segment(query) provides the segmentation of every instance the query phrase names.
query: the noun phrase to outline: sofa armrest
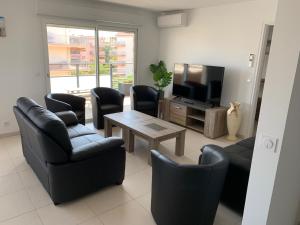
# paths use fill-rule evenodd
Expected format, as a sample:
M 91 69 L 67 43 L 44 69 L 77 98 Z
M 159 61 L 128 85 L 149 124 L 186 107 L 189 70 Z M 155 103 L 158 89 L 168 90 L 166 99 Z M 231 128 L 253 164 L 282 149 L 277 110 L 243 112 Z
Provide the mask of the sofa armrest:
M 121 138 L 113 137 L 109 137 L 111 138 L 106 138 L 104 139 L 100 142 L 95 142 L 84 145 L 73 149 L 72 152 L 71 157 L 71 161 L 79 161 L 87 159 L 102 153 L 106 151 L 118 148 L 122 148 L 121 147 L 124 143 L 124 142 Z
M 79 123 L 76 115 L 73 111 L 64 111 L 55 113 L 65 124 L 66 126 L 77 125 Z

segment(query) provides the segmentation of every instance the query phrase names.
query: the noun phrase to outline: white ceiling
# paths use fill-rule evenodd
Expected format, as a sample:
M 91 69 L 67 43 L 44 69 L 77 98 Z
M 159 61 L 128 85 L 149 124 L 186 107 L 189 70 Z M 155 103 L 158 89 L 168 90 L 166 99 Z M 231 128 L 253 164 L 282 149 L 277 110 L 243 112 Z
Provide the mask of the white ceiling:
M 190 9 L 210 6 L 223 4 L 237 2 L 241 2 L 250 1 L 248 0 L 99 0 L 97 1 L 101 1 L 125 5 L 137 7 L 155 11 L 168 11 L 177 10 Z

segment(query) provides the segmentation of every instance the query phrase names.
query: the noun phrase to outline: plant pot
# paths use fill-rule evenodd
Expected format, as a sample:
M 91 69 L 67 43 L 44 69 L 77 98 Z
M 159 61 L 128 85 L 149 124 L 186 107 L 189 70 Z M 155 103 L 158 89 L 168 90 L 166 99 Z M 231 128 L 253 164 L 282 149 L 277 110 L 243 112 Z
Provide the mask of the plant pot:
M 160 99 L 164 99 L 164 91 L 163 90 L 159 90 L 159 97 Z
M 119 83 L 118 86 L 118 90 L 126 96 L 129 96 L 130 94 L 130 89 L 132 86 L 132 84 L 130 83 Z

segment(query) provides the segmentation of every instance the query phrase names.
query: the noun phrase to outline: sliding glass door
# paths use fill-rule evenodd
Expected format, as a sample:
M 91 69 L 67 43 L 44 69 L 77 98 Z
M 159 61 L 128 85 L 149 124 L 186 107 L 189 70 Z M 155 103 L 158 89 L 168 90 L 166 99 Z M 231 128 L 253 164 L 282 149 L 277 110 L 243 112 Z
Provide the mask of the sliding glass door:
M 67 93 L 81 96 L 86 98 L 86 119 L 92 119 L 90 93 L 91 89 L 98 86 L 103 87 L 109 87 L 119 90 L 127 96 L 125 99 L 125 108 L 130 106 L 129 92 L 130 86 L 134 83 L 135 65 L 135 32 L 115 29 L 110 30 L 97 28 L 91 28 L 73 27 L 53 25 L 47 25 L 47 38 L 49 66 L 49 77 L 50 89 L 52 93 Z
M 135 64 L 134 66 L 135 50 L 135 32 L 116 31 L 106 30 L 99 29 L 98 33 L 99 47 L 99 79 L 101 87 L 110 87 L 118 90 L 125 94 L 125 98 L 124 103 L 125 109 L 128 109 L 130 105 L 129 91 L 134 82 Z

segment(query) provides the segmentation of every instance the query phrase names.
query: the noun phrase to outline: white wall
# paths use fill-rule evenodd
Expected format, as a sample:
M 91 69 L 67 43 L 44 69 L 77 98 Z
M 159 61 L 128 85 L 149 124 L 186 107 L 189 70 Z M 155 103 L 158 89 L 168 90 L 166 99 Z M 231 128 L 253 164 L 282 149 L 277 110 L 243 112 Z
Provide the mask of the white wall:
M 257 134 L 257 139 L 253 156 L 246 203 L 243 221 L 243 225 L 261 225 L 265 224 L 272 225 L 291 225 L 296 224 L 296 219 L 297 209 L 300 198 L 300 153 L 299 149 L 300 143 L 300 121 L 299 117 L 300 105 L 299 99 L 300 93 L 300 63 L 299 59 L 300 45 L 300 2 L 297 0 L 279 0 L 278 11 L 271 50 L 270 57 L 262 103 L 261 111 Z M 277 154 L 263 149 L 261 143 L 260 138 L 262 134 L 266 134 L 278 138 Z
M 44 54 L 44 50 L 45 40 L 43 39 L 42 16 L 38 16 L 37 13 L 53 17 L 54 16 L 76 19 L 82 21 L 88 24 L 100 20 L 137 24 L 138 32 L 137 76 L 137 83 L 141 83 L 152 84 L 152 79 L 148 69 L 148 65 L 158 60 L 159 37 L 159 31 L 156 26 L 156 15 L 151 12 L 134 8 L 126 7 L 114 6 L 110 4 L 95 3 L 86 1 L 52 0 L 0 0 L 0 15 L 6 17 L 7 29 L 7 38 L 0 38 L 0 104 L 0 135 L 5 133 L 16 132 L 18 128 L 12 111 L 12 107 L 15 103 L 16 99 L 21 96 L 28 96 L 43 104 L 43 97 L 46 93 L 46 74 Z M 5 125 L 6 121 L 10 124 Z
M 240 132 L 243 136 L 247 135 L 249 112 L 254 80 L 254 75 L 256 68 L 248 68 L 248 58 L 250 53 L 258 55 L 263 26 L 266 23 L 273 23 L 276 7 L 276 1 L 259 0 L 240 3 L 226 4 L 218 6 L 198 9 L 188 11 L 189 15 L 189 23 L 188 27 L 166 29 L 162 29 L 160 33 L 160 58 L 165 60 L 171 71 L 174 63 L 196 63 L 220 66 L 226 66 L 223 90 L 223 96 L 221 104 L 227 106 L 229 102 L 237 100 L 242 103 L 243 118 L 243 123 Z

